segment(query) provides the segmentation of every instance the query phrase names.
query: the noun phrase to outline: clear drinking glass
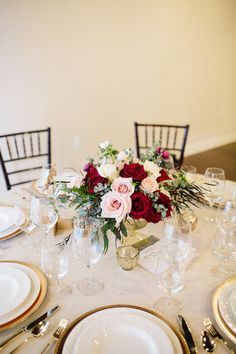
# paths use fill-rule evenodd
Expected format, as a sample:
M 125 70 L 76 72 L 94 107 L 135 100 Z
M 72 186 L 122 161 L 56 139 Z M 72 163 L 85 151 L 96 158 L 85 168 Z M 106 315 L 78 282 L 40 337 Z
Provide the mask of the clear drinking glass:
M 157 299 L 153 306 L 154 310 L 163 314 L 169 317 L 176 317 L 182 308 L 182 304 L 176 299 L 172 297 L 172 295 L 182 290 L 185 284 L 185 279 L 184 277 L 185 269 L 180 259 L 177 257 L 175 248 L 173 245 L 169 244 L 160 251 L 157 256 L 157 263 L 155 275 L 156 277 L 157 285 L 164 291 L 166 295 L 161 297 Z
M 222 227 L 218 227 L 214 236 L 213 241 L 213 254 L 219 259 L 220 263 L 210 271 L 213 276 L 220 277 L 227 277 L 236 273 L 232 270 L 229 266 L 230 261 L 232 261 L 232 260 L 236 254 L 236 237 L 235 239 L 236 233 L 235 235 L 231 229 L 225 228 L 222 224 Z
M 182 169 L 185 173 L 188 180 L 192 183 L 196 181 L 197 174 L 197 170 L 196 166 L 190 165 L 185 165 L 181 167 L 181 171 Z
M 40 192 L 44 193 L 50 186 L 55 180 L 55 179 L 58 174 L 58 166 L 55 164 L 57 163 L 48 163 L 50 164 L 46 164 L 42 167 L 41 174 L 40 178 L 38 182 L 38 186 L 37 186 L 40 191 Z
M 224 193 L 225 185 L 225 172 L 223 169 L 214 167 L 210 167 L 206 169 L 204 176 L 205 176 L 204 183 L 204 187 L 205 197 L 209 204 L 209 205 L 211 209 L 214 204 L 214 203 L 219 202 L 222 198 Z M 207 220 L 214 222 L 215 218 L 211 215 L 206 217 Z
M 21 229 L 22 231 L 26 233 L 27 237 L 22 240 L 20 245 L 24 248 L 31 249 L 36 247 L 40 245 L 39 239 L 36 239 L 31 236 L 31 232 L 35 229 L 36 226 L 33 221 L 31 217 L 31 212 L 29 208 L 22 208 L 17 205 L 15 205 L 16 218 L 15 219 L 15 225 Z
M 50 230 L 51 230 L 56 223 L 58 219 L 58 215 L 54 209 L 52 205 L 50 205 L 48 200 L 46 199 L 48 198 L 42 198 L 37 196 L 33 196 L 31 200 L 31 217 L 34 224 L 44 231 L 45 235 L 48 235 Z
M 49 288 L 53 298 L 57 301 L 63 301 L 67 299 L 72 293 L 72 289 L 69 285 L 63 284 L 59 281 L 68 273 L 69 267 L 69 259 L 68 248 L 65 241 L 57 237 L 50 237 L 46 239 L 43 245 L 41 253 L 41 268 L 51 281 Z
M 87 295 L 95 295 L 102 291 L 104 285 L 98 280 L 92 277 L 90 267 L 98 262 L 101 257 L 103 253 L 104 247 L 103 235 L 101 231 L 99 220 L 90 218 L 79 219 L 75 224 L 74 229 L 72 243 L 72 250 L 74 255 L 79 261 L 79 262 L 89 270 L 89 277 L 82 280 L 78 284 L 77 288 L 82 294 Z

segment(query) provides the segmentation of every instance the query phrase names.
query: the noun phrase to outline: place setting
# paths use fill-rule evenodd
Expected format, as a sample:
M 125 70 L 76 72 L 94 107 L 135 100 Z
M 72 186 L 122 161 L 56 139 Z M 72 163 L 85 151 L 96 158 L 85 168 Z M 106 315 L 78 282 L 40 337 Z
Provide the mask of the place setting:
M 55 354 L 74 354 L 78 353 L 85 354 L 89 353 L 93 354 L 97 353 L 110 354 L 127 354 L 131 352 L 138 354 L 148 353 L 183 354 L 189 354 L 190 352 L 186 342 L 181 332 L 166 319 L 155 312 L 139 306 L 127 305 L 111 305 L 98 308 L 81 315 L 70 324 L 56 344 Z
M 27 263 L 8 260 L 10 261 L 0 261 L 0 286 L 1 290 L 0 297 L 0 332 L 13 327 L 25 320 L 37 310 L 44 300 L 47 292 L 47 280 L 43 272 L 34 266 Z
M 15 206 L 10 206 L 0 205 L 0 241 L 3 241 L 19 235 L 22 231 L 19 226 L 16 225 L 17 212 L 14 207 Z

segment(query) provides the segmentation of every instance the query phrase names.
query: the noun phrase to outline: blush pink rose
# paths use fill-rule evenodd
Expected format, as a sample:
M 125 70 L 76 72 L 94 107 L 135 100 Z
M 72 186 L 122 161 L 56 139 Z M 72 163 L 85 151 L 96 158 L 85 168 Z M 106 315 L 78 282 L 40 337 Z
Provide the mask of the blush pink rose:
M 152 193 L 159 189 L 159 186 L 155 178 L 151 176 L 150 177 L 146 177 L 146 178 L 142 180 L 140 188 L 144 191 L 150 193 Z
M 119 226 L 120 222 L 128 215 L 131 210 L 132 203 L 130 197 L 121 194 L 113 191 L 110 191 L 103 196 L 101 202 L 101 206 L 100 204 L 102 211 L 101 216 L 105 218 L 112 218 L 116 219 L 116 227 Z
M 119 177 L 114 180 L 111 186 L 111 188 L 114 192 L 118 192 L 119 193 L 127 196 L 131 196 L 132 195 L 134 191 L 134 187 L 132 184 L 132 178 L 125 178 Z

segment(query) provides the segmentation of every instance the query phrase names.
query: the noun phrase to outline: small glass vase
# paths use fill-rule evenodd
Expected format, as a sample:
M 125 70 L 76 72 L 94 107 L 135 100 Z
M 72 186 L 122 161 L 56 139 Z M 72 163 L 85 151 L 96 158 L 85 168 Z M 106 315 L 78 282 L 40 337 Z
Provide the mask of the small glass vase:
M 157 161 L 156 162 L 158 166 L 167 170 L 173 170 L 175 169 L 173 157 L 170 154 L 168 158 L 164 158 L 161 156 L 157 157 Z

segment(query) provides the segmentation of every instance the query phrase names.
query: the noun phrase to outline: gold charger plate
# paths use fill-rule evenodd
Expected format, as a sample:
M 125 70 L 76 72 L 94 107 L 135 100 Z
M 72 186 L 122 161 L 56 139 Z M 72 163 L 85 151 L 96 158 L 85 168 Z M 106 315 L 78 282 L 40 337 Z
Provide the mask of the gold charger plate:
M 161 315 L 151 310 L 138 306 L 122 304 L 123 305 L 120 304 L 116 305 L 110 305 L 97 308 L 93 310 L 89 311 L 84 314 L 80 316 L 71 323 L 63 333 L 63 334 L 59 339 L 55 347 L 54 354 L 61 354 L 65 342 L 68 336 L 74 327 L 81 321 L 92 314 L 106 309 L 117 308 L 131 308 L 143 311 L 151 314 L 160 319 L 168 325 L 173 331 L 179 340 L 180 343 L 183 351 L 183 354 L 190 354 L 190 352 L 187 344 L 183 336 L 179 330 L 170 322 Z
M 228 279 L 224 282 L 224 283 L 217 287 L 213 294 L 212 299 L 212 308 L 213 314 L 217 324 L 219 327 L 227 336 L 232 342 L 236 344 L 236 336 L 235 334 L 226 323 L 223 318 L 220 312 L 219 307 L 219 301 L 222 290 L 227 286 L 233 283 L 236 283 L 236 277 L 232 277 Z
M 16 236 L 22 233 L 22 231 L 20 228 L 11 233 L 5 236 L 0 238 L 0 242 L 11 238 Z M 13 205 L 3 203 L 2 205 L 2 202 L 0 206 L 3 207 L 12 207 L 13 209 Z
M 23 313 L 19 316 L 12 320 L 1 325 L 0 326 L 0 332 L 13 327 L 19 324 L 25 320 L 37 310 L 44 300 L 45 297 L 47 292 L 47 281 L 46 277 L 42 271 L 41 271 L 36 267 L 28 263 L 23 262 L 19 261 L 8 260 L 6 261 L 0 261 L 0 263 L 14 263 L 21 264 L 30 268 L 35 272 L 38 277 L 40 281 L 40 291 L 34 303 Z

